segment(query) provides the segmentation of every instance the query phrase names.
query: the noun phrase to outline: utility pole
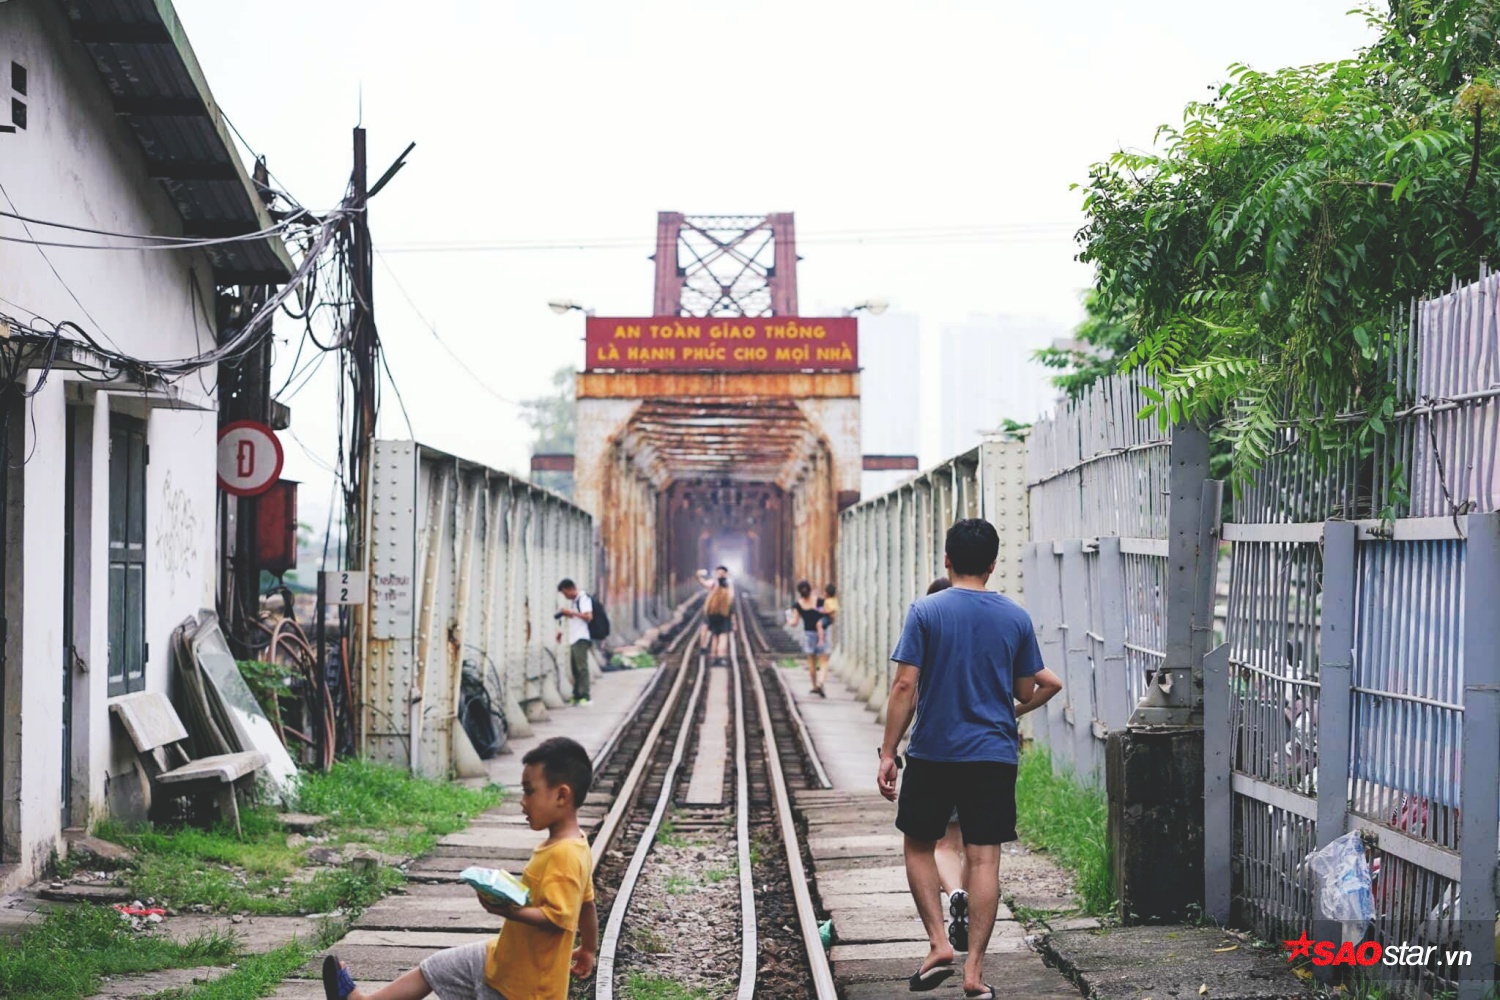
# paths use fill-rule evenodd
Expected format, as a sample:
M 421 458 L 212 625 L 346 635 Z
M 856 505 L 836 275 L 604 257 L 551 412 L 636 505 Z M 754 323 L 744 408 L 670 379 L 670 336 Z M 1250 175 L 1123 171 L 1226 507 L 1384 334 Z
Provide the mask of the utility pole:
M 255 656 L 258 651 L 251 638 L 258 610 L 260 572 L 257 516 L 260 502 L 259 496 L 238 497 L 220 493 L 221 557 L 223 561 L 220 585 L 224 631 L 236 656 L 246 658 Z M 238 364 L 219 366 L 219 427 L 246 419 L 270 425 L 271 338 L 266 337 L 261 344 L 247 352 Z M 214 313 L 224 341 L 274 293 L 274 285 L 239 288 L 239 297 L 226 299 L 227 289 L 216 289 Z M 269 203 L 269 172 L 263 156 L 256 160 L 252 174 L 264 202 Z M 237 319 L 231 311 L 236 307 L 239 311 Z
M 373 247 L 370 234 L 368 210 L 369 195 L 366 132 L 361 126 L 353 128 L 353 170 L 351 180 L 354 213 L 351 222 L 351 284 L 353 292 L 350 340 L 353 415 L 349 473 L 355 478 L 346 496 L 346 534 L 348 541 L 344 569 L 364 572 L 368 566 L 367 526 L 371 460 L 378 413 L 377 368 L 379 346 L 373 312 Z M 348 606 L 346 614 L 341 614 L 341 661 L 348 684 L 345 694 L 356 748 L 363 743 L 358 706 L 363 703 L 364 676 L 363 665 L 356 660 L 363 645 L 361 640 L 369 618 L 365 605 Z M 320 683 L 327 684 L 327 671 L 320 671 Z M 352 687 L 358 678 L 359 693 Z

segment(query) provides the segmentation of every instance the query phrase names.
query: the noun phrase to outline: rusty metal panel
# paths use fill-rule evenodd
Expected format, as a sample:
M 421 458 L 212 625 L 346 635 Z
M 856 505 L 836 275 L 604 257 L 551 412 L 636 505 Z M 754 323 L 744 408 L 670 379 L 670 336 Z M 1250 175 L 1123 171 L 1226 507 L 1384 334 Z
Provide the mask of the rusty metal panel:
M 867 454 L 862 457 L 862 471 L 914 471 L 919 469 L 918 457 L 914 455 L 877 455 Z
M 761 398 L 770 399 L 859 398 L 859 379 L 857 373 L 615 373 L 583 372 L 576 377 L 576 399 L 634 399 Z
M 360 753 L 383 763 L 404 764 L 406 727 L 392 715 L 410 686 L 413 657 L 416 581 L 415 547 L 416 517 L 416 446 L 413 442 L 376 441 L 370 483 L 370 608 L 359 688 L 360 716 Z
M 447 776 L 456 766 L 455 748 L 468 739 L 457 721 L 464 663 L 478 670 L 513 734 L 528 732 L 528 714 L 542 713 L 544 704 L 560 704 L 551 618 L 559 575 L 573 576 L 587 590 L 591 585 L 593 520 L 569 501 L 508 475 L 413 443 L 377 441 L 372 479 L 372 604 L 362 689 L 362 728 L 368 755 L 431 776 Z
M 614 620 L 626 632 L 645 627 L 668 595 L 689 586 L 691 571 L 722 559 L 708 550 L 733 549 L 780 597 L 797 578 L 837 583 L 838 510 L 858 486 L 861 466 L 857 375 L 748 375 L 742 374 L 658 375 L 583 373 L 578 378 L 578 435 L 575 489 L 580 504 L 596 513 L 604 562 L 601 579 Z M 697 502 L 679 503 L 690 494 L 718 494 L 712 513 Z M 741 501 L 752 493 L 765 499 L 765 510 L 753 511 Z
M 536 453 L 531 456 L 530 463 L 530 471 L 535 472 L 549 471 L 570 473 L 574 472 L 575 458 L 573 454 L 553 453 Z

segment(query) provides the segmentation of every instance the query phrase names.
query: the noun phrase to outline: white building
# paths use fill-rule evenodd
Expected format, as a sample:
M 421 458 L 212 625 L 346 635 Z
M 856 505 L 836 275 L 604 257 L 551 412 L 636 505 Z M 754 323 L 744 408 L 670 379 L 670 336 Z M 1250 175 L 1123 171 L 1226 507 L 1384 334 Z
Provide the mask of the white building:
M 859 318 L 859 353 L 861 369 L 861 430 L 863 455 L 917 456 L 920 444 L 920 380 L 921 358 L 918 318 L 914 315 L 886 313 L 879 315 L 861 314 Z M 910 471 L 864 471 L 861 480 L 861 495 L 866 498 L 885 492 L 914 473 Z
M 148 375 L 129 375 L 76 341 L 60 344 L 57 361 L 42 385 L 46 338 L 16 333 L 0 345 L 6 359 L 22 358 L 21 380 L 34 397 L 1 390 L 11 454 L 3 534 L 5 642 L 0 667 L 5 710 L 0 726 L 0 891 L 36 876 L 69 827 L 86 827 L 106 813 L 135 815 L 144 779 L 128 740 L 111 724 L 109 700 L 125 692 L 168 689 L 171 631 L 185 617 L 214 606 L 216 571 L 216 414 L 214 369 L 168 384 Z M 258 232 L 272 225 L 241 163 L 169 2 L 15 0 L 0 4 L 0 127 L 0 187 L 0 234 L 14 239 L 117 246 L 135 241 L 17 221 L 16 215 L 119 234 L 218 237 Z M 285 281 L 291 265 L 278 241 L 263 239 L 187 251 L 85 250 L 0 241 L 0 311 L 15 329 L 72 321 L 105 347 L 141 360 L 198 356 L 217 340 L 216 289 Z
M 1062 324 L 1051 321 L 1004 316 L 973 316 L 965 322 L 945 325 L 941 331 L 941 387 L 939 403 L 942 457 L 953 456 L 978 444 L 983 434 L 999 426 L 1004 418 L 1029 423 L 1053 404 L 1058 392 L 1049 384 L 1050 370 L 1032 360 L 1033 352 L 1070 333 Z

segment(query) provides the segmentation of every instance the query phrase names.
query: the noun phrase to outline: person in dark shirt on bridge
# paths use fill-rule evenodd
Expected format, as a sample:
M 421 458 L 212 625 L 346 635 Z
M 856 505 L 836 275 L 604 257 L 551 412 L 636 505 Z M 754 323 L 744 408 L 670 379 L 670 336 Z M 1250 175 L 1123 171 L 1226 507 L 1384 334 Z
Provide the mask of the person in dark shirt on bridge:
M 896 825 L 903 833 L 906 871 L 911 892 L 929 939 L 930 951 L 908 983 L 913 991 L 932 990 L 954 974 L 955 949 L 945 935 L 935 848 L 956 808 L 965 847 L 969 950 L 963 968 L 964 996 L 970 1000 L 993 1000 L 995 993 L 983 980 L 984 958 L 998 909 L 1000 844 L 1016 839 L 1015 787 L 1019 745 L 1016 717 L 1039 708 L 1062 689 L 1061 681 L 1045 667 L 1028 613 L 1007 598 L 985 589 L 997 561 L 999 542 L 995 527 L 980 518 L 957 521 L 947 532 L 944 560 L 953 586 L 912 603 L 891 659 L 898 665 L 887 703 L 887 721 L 879 755 L 877 786 L 886 799 L 896 801 L 900 742 L 915 715 L 916 721 L 907 750 L 907 776 L 901 784 Z
M 800 620 L 803 652 L 808 655 L 812 693 L 827 697 L 823 686 L 826 675 L 826 656 L 828 649 L 824 623 L 824 613 L 819 600 L 813 597 L 811 582 L 804 580 L 796 583 L 796 597 L 787 610 L 788 624 L 795 626 Z

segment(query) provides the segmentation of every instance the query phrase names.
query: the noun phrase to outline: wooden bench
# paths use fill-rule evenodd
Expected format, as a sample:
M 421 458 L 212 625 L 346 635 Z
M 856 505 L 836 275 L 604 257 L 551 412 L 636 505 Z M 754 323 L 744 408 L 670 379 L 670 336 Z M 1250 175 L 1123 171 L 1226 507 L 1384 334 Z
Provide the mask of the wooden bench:
M 235 785 L 253 782 L 255 772 L 270 762 L 266 754 L 256 751 L 216 755 L 192 761 L 182 744 L 188 737 L 187 731 L 167 697 L 160 693 L 143 692 L 120 697 L 110 702 L 110 707 L 131 739 L 150 783 L 151 809 L 158 806 L 158 799 L 188 797 L 211 792 L 216 795 L 221 819 L 232 822 L 238 835 L 241 831 Z

